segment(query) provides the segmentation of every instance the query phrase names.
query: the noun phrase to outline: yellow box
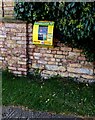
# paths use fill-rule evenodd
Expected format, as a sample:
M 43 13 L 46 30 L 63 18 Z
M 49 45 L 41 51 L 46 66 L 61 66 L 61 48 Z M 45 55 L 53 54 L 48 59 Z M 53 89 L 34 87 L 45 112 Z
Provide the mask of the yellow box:
M 35 22 L 33 28 L 33 44 L 41 45 L 48 46 L 53 46 L 53 37 L 54 23 L 53 21 L 37 21 L 39 22 Z

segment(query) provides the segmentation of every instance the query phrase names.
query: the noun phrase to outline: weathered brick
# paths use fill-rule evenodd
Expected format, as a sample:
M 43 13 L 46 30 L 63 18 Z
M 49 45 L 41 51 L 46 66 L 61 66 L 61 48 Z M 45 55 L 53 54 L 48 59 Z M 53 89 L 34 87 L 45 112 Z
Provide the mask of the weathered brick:
M 29 45 L 29 48 L 35 48 L 35 45 Z
M 57 64 L 56 63 L 52 61 L 50 61 L 46 64 L 53 65 Z
M 28 29 L 31 29 L 33 25 L 30 23 L 28 25 Z
M 23 75 L 27 75 L 27 71 L 22 71 L 21 75 L 22 74 Z
M 21 37 L 15 37 L 15 40 L 20 40 L 18 41 L 25 42 L 23 41 L 22 41 Z
M 91 62 L 85 61 L 84 65 L 89 66 L 93 66 L 94 68 L 94 66 L 93 62 Z
M 2 43 L 4 42 L 0 40 L 0 45 L 4 44 Z
M 44 50 L 40 49 L 40 53 L 45 54 L 47 52 Z
M 51 53 L 51 50 L 47 50 L 46 53 Z
M 59 75 L 63 77 L 68 77 L 68 75 L 69 77 L 68 72 L 58 72 Z
M 68 55 L 70 53 L 68 52 L 62 52 L 63 55 Z
M 80 56 L 82 57 L 86 57 L 85 56 L 82 52 Z
M 73 52 L 76 52 L 81 53 L 83 51 L 78 49 L 73 48 Z
M 15 28 L 11 28 L 6 30 L 9 32 L 10 31 L 16 34 L 15 35 L 17 34 L 15 33 L 20 31 L 20 30 Z
M 0 45 L 0 48 L 4 46 L 2 45 Z
M 26 41 L 17 41 L 17 44 L 20 44 L 25 45 L 26 43 Z
M 41 57 L 43 55 L 40 53 L 34 53 L 34 56 Z
M 89 69 L 93 69 L 93 65 L 88 64 L 84 65 L 86 64 L 82 65 L 82 67 Z
M 49 59 L 54 62 L 57 60 L 54 58 Z
M 68 76 L 71 77 L 75 77 L 80 78 L 80 74 L 75 73 L 77 74 L 72 73 L 68 73 Z
M 1 51 L 6 51 L 8 49 L 2 48 L 1 47 Z
M 67 63 L 67 60 L 63 58 L 62 60 L 61 58 L 62 63 Z
M 0 67 L 2 67 L 2 61 L 0 59 Z
M 38 56 L 34 56 L 34 59 L 39 60 L 41 58 Z M 32 57 L 33 57 L 33 56 L 32 55 Z
M 17 33 L 16 36 L 26 36 L 26 33 Z
M 26 65 L 26 62 L 18 61 L 18 64 L 25 65 Z
M 94 75 L 82 75 L 80 76 L 86 79 L 95 79 Z
M 63 55 L 54 55 L 55 58 L 61 58 L 59 59 L 64 58 L 66 57 Z
M 32 26 L 29 30 L 28 28 L 28 32 L 32 33 Z
M 26 73 L 27 69 L 22 68 L 18 68 L 18 71 L 25 71 Z
M 57 70 L 61 71 L 65 71 L 67 69 L 63 66 L 51 65 L 46 65 L 46 69 L 49 70 L 54 70 L 59 71 Z
M 20 65 L 19 68 L 22 68 L 27 69 L 27 65 Z
M 0 60 L 4 60 L 4 58 L 2 57 L 0 57 Z
M 28 56 L 31 58 L 29 59 L 34 59 L 34 57 L 32 56 Z
M 69 62 L 68 67 L 73 67 L 74 69 L 74 67 L 78 68 L 82 67 L 81 64 L 76 63 L 72 64 L 70 63 Z
M 56 59 L 57 63 L 58 62 L 62 61 L 60 59 Z
M 78 61 L 79 60 L 85 61 L 87 59 L 84 57 L 80 57 L 82 56 L 78 57 Z
M 13 7 L 9 7 L 9 9 L 7 6 L 5 10 L 4 8 L 4 14 L 7 15 L 13 15 Z
M 62 51 L 57 51 L 57 54 L 62 55 Z
M 25 37 L 20 37 L 20 40 L 26 41 L 27 38 Z
M 29 35 L 27 36 L 32 38 L 32 34 L 27 34 Z
M 45 50 L 49 49 L 48 48 L 40 47 L 40 49 Z M 38 46 L 38 48 L 39 48 L 39 47 Z
M 28 58 L 21 58 L 22 62 L 27 62 Z
M 48 70 L 58 70 L 58 66 L 56 65 L 45 65 L 45 68 Z
M 60 49 L 63 51 L 72 51 L 72 48 L 68 47 L 61 47 Z
M 43 65 L 36 63 L 32 63 L 32 68 L 35 68 L 44 69 L 44 65 Z
M 12 70 L 16 70 L 16 67 L 10 67 L 9 65 L 8 69 Z
M 24 55 L 20 55 L 20 58 L 26 58 L 26 56 Z
M 14 37 L 11 37 L 12 40 L 16 40 L 16 37 L 12 36 Z
M 79 61 L 80 64 L 83 65 L 85 64 L 85 61 L 82 61 L 76 60 Z
M 37 60 L 33 59 L 32 62 L 33 63 L 37 63 Z
M 36 63 L 32 63 L 32 68 L 39 68 L 39 67 Z
M 73 52 L 69 52 L 69 55 L 65 57 L 67 58 L 65 59 L 73 60 L 71 61 L 76 60 L 77 60 L 77 58 L 79 54 L 78 52 L 77 54 Z
M 4 0 L 4 8 L 12 6 L 14 6 L 14 4 L 13 0 L 8 1 Z
M 11 29 L 12 28 L 16 28 L 16 24 L 10 23 L 5 22 L 5 26 L 7 29 L 7 27 Z
M 57 72 L 53 71 L 45 70 L 44 69 L 42 73 L 47 74 L 51 76 L 57 75 Z
M 53 57 L 53 54 L 43 54 L 44 57 Z
M 80 56 L 80 53 L 73 52 L 69 52 L 69 56 Z
M 51 49 L 51 48 L 48 49 L 59 51 L 60 48 L 59 47 L 56 47 L 54 48 Z
M 4 37 L 0 37 L 0 41 L 3 41 L 4 43 L 5 39 Z
M 53 51 L 52 49 L 52 53 L 55 54 L 58 52 L 54 50 Z
M 19 75 L 21 75 L 21 71 L 10 71 L 13 73 Z
M 82 68 L 75 68 L 67 67 L 67 71 L 70 72 L 76 73 L 85 74 L 93 75 L 93 70 L 92 69 Z
M 49 57 L 45 57 L 45 59 L 44 57 L 45 61 L 50 61 L 52 59 Z
M 66 71 L 66 68 L 63 66 L 58 66 L 58 71 L 62 71 L 62 72 Z
M 43 64 L 47 64 L 47 61 L 42 60 L 38 60 L 38 63 Z
M 36 48 L 35 48 L 33 52 L 36 53 L 40 53 L 40 50 Z

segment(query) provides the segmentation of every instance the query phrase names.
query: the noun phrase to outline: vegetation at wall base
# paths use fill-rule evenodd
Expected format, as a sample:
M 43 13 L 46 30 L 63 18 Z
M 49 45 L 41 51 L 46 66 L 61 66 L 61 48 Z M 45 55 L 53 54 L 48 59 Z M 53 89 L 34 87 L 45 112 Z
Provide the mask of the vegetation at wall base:
M 60 37 L 60 41 L 65 43 L 66 45 L 81 49 L 83 49 L 84 53 L 90 62 L 91 61 L 95 61 L 95 43 L 94 45 L 95 37 L 94 38 L 95 30 L 95 2 L 17 2 L 15 3 L 14 12 L 16 19 L 23 20 L 34 23 L 34 21 L 43 20 L 47 20 L 54 21 L 55 23 L 55 37 L 59 39 L 59 35 Z
M 10 73 L 4 71 L 2 74 L 2 99 L 3 105 L 6 105 L 23 106 L 33 110 L 46 111 L 54 113 L 58 113 L 68 115 L 72 115 L 91 116 L 95 116 L 95 84 L 80 83 L 76 82 L 73 81 L 73 78 L 67 78 L 55 77 L 51 77 L 50 79 L 39 82 L 41 80 L 39 79 L 35 81 L 35 78 L 33 77 L 30 79 L 26 77 L 17 77 Z

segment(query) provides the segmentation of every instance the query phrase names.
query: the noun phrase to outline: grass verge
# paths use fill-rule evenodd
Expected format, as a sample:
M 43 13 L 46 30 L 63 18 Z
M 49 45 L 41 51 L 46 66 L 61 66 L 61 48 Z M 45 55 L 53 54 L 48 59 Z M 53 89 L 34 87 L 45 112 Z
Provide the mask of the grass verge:
M 2 101 L 3 105 L 9 105 L 24 106 L 34 110 L 46 111 L 50 112 L 63 114 L 68 115 L 74 115 L 91 116 L 95 116 L 95 84 L 91 84 L 91 85 L 83 83 L 80 83 L 74 82 L 72 78 L 67 78 L 53 77 L 47 80 L 41 81 L 39 79 L 35 81 L 35 78 L 30 79 L 26 77 L 16 77 L 12 74 L 7 72 L 3 72 L 2 77 Z

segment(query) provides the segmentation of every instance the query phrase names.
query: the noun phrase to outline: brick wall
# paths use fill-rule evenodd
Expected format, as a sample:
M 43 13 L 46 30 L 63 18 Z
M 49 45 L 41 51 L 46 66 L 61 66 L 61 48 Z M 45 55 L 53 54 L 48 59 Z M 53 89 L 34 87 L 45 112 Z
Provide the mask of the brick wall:
M 26 76 L 27 72 L 27 60 L 26 55 L 27 57 L 26 50 L 26 42 L 27 44 L 26 35 L 26 25 L 25 23 L 21 23 L 17 22 L 18 23 L 4 23 L 3 27 L 4 26 L 5 27 L 6 37 L 4 38 L 5 37 L 0 37 L 0 64 L 2 64 L 3 69 L 7 67 L 9 67 L 7 68 L 13 72 L 13 73 L 18 74 L 25 74 Z
M 69 77 L 74 77 L 86 79 L 95 79 L 94 73 L 95 71 L 93 65 L 93 63 L 89 62 L 87 62 L 85 57 L 81 52 L 81 50 L 79 50 L 72 48 L 68 47 L 64 45 L 59 44 L 59 47 L 51 48 L 46 48 L 38 47 L 34 45 L 33 46 L 31 42 L 29 46 L 30 63 L 29 61 L 30 66 L 29 64 L 30 71 L 34 71 L 32 70 L 38 68 L 41 70 L 41 75 L 45 77 L 54 75 L 58 75 L 58 74 L 65 77 L 71 76 Z
M 14 0 L 3 0 L 3 5 L 4 17 L 8 17 L 6 18 L 10 17 L 9 18 L 14 16 Z
M 95 71 L 93 63 L 89 62 L 87 62 L 85 57 L 82 53 L 81 54 L 82 50 L 80 50 L 68 47 L 63 44 L 59 43 L 58 42 L 58 46 L 54 48 L 47 48 L 39 47 L 35 45 L 32 44 L 32 24 L 28 24 L 21 22 L 18 21 L 14 22 L 7 22 L 3 23 L 3 31 L 5 28 L 6 36 L 7 37 L 0 37 L 0 66 L 4 68 L 8 67 L 8 69 L 14 73 L 19 75 L 24 74 L 25 76 L 28 72 L 32 72 L 35 69 L 40 69 L 42 77 L 46 77 L 59 74 L 60 75 L 66 77 L 70 76 L 73 77 L 82 78 L 86 79 L 93 80 L 95 79 Z

